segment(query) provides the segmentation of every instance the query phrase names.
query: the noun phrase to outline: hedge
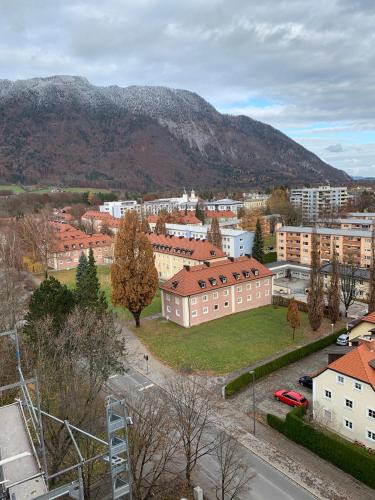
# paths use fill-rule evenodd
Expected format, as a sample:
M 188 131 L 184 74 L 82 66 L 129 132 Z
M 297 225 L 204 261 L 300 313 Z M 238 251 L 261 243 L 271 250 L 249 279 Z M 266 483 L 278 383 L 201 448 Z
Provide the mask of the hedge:
M 282 367 L 299 360 L 311 354 L 328 346 L 334 342 L 339 334 L 344 332 L 346 329 L 343 329 L 299 348 L 284 354 L 272 360 L 254 368 L 255 375 L 255 381 Z M 225 396 L 229 397 L 241 390 L 252 382 L 252 374 L 249 372 L 245 372 L 228 383 L 225 387 Z
M 301 408 L 296 408 L 289 412 L 284 420 L 274 415 L 267 414 L 267 421 L 269 425 L 285 435 L 290 439 L 312 451 L 322 458 L 330 462 L 345 472 L 350 474 L 370 487 L 375 489 L 375 454 L 368 451 L 340 437 L 337 437 L 333 434 L 323 432 L 303 420 L 305 410 L 302 406 Z

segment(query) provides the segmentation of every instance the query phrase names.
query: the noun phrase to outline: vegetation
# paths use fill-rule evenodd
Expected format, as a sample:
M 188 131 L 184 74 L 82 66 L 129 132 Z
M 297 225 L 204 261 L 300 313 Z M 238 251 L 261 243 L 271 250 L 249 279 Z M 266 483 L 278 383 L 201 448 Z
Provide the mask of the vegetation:
M 255 375 L 254 374 L 256 380 L 261 378 L 289 364 L 299 360 L 330 345 L 335 341 L 337 337 L 343 331 L 339 331 L 321 338 L 313 342 L 307 344 L 292 351 L 286 353 L 273 360 L 260 365 L 254 369 Z M 252 382 L 252 374 L 246 372 L 237 377 L 227 384 L 225 388 L 225 394 L 227 398 L 244 388 Z
M 312 328 L 315 332 L 320 326 L 323 318 L 324 308 L 324 298 L 323 277 L 320 271 L 320 258 L 318 237 L 317 237 L 316 231 L 312 233 L 311 252 L 311 266 L 309 288 L 307 299 L 309 321 Z
M 262 263 L 264 258 L 264 246 L 262 230 L 261 226 L 260 221 L 261 220 L 257 219 L 255 233 L 252 251 L 252 255 L 257 261 Z
M 166 235 L 167 233 L 166 227 L 167 217 L 167 212 L 162 210 L 158 215 L 157 221 L 155 227 L 155 233 L 157 234 Z
M 301 327 L 296 330 L 296 337 L 294 343 L 291 337 L 289 326 L 285 317 L 285 309 L 272 306 L 266 306 L 260 308 L 236 314 L 186 329 L 175 324 L 162 319 L 151 320 L 144 322 L 142 326 L 136 333 L 154 355 L 174 368 L 181 369 L 187 368 L 199 371 L 206 371 L 214 373 L 227 373 L 252 364 L 296 344 L 312 338 L 306 314 L 301 312 Z
M 287 320 L 291 327 L 293 331 L 293 341 L 295 337 L 295 330 L 300 327 L 300 318 L 298 306 L 297 302 L 293 299 L 289 302 L 287 313 Z
M 203 225 L 205 222 L 205 214 L 203 210 L 199 204 L 197 203 L 195 212 L 195 216 L 202 222 Z
M 221 233 L 218 218 L 214 217 L 211 222 L 211 226 L 207 233 L 207 240 L 211 243 L 216 247 L 221 249 L 222 247 L 222 235 Z
M 141 313 L 152 301 L 158 288 L 158 275 L 155 267 L 153 251 L 151 245 L 146 236 L 141 229 L 141 224 L 136 213 L 128 211 L 125 216 L 121 221 L 119 231 L 116 238 L 114 253 L 114 262 L 111 267 L 112 297 L 112 302 L 129 310 L 133 316 L 137 329 L 140 325 L 140 319 Z
M 331 321 L 334 325 L 337 322 L 340 316 L 340 285 L 339 272 L 338 259 L 337 255 L 336 250 L 333 245 L 332 251 L 331 266 L 330 280 L 329 285 L 327 289 L 327 295 L 328 313 Z
M 100 284 L 92 248 L 90 248 L 88 260 L 82 252 L 79 261 L 79 265 L 77 266 L 75 296 L 77 302 L 83 307 L 90 307 L 103 310 L 103 311 L 108 309 L 108 305 L 106 300 L 105 293 L 100 288 Z
M 375 489 L 375 454 L 368 451 L 334 434 L 315 427 L 303 420 L 305 412 L 304 406 L 294 409 L 289 412 L 284 420 L 272 414 L 267 414 L 267 421 L 269 425 L 285 435 L 290 439 L 307 448 L 318 455 L 369 486 Z

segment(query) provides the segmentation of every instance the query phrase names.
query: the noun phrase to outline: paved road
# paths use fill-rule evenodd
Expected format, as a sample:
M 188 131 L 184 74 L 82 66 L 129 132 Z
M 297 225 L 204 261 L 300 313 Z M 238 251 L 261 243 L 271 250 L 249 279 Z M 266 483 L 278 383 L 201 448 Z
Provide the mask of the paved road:
M 248 465 L 250 469 L 255 475 L 249 484 L 249 490 L 243 495 L 243 500 L 311 500 L 317 498 L 300 486 L 239 443 L 238 446 L 238 451 L 241 455 L 242 460 Z M 110 378 L 108 384 L 111 390 L 117 395 L 124 395 L 136 391 L 148 391 L 163 390 L 134 368 L 130 368 L 128 372 L 124 375 L 118 375 Z M 218 465 L 214 457 L 210 456 L 205 456 L 200 461 L 197 473 L 201 477 L 203 482 L 212 486 L 215 482 L 215 477 L 217 477 Z M 218 434 L 221 430 L 216 427 L 212 427 L 209 434 Z

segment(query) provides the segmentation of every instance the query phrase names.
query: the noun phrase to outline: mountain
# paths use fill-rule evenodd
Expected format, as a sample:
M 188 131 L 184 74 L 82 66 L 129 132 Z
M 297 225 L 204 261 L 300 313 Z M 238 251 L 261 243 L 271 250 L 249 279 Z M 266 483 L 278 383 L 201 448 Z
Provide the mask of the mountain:
M 52 76 L 18 81 L 0 80 L 0 182 L 18 182 L 26 184 L 53 184 L 105 186 L 144 191 L 186 187 L 204 188 L 235 188 L 242 189 L 273 184 L 291 184 L 323 182 L 342 183 L 351 179 L 346 173 L 332 167 L 273 127 L 244 116 L 232 116 L 221 114 L 201 97 L 189 91 L 162 87 L 134 86 L 123 88 L 117 86 L 101 87 L 91 85 L 87 79 L 77 76 Z

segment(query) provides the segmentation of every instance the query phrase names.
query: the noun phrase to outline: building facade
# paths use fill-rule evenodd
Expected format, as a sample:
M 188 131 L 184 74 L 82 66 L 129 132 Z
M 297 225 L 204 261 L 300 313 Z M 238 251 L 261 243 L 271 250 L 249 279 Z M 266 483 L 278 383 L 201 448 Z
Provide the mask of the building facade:
M 304 220 L 315 221 L 322 217 L 336 213 L 348 203 L 348 196 L 347 187 L 339 187 L 321 186 L 316 188 L 312 188 L 292 189 L 290 193 L 290 201 L 293 206 L 302 210 L 302 216 Z
M 153 233 L 148 233 L 147 236 L 152 246 L 155 259 L 155 265 L 158 273 L 159 279 L 163 281 L 169 279 L 178 272 L 186 265 L 192 267 L 201 264 L 206 261 L 208 262 L 226 259 L 224 252 L 214 246 L 206 240 L 180 237 L 169 235 L 161 235 Z
M 248 210 L 264 210 L 268 207 L 267 206 L 269 195 L 256 194 L 252 194 L 252 195 L 247 196 L 244 201 L 244 208 Z
M 208 212 L 227 212 L 225 211 L 233 212 L 237 216 L 240 209 L 244 207 L 244 203 L 242 202 L 230 199 L 222 199 L 214 201 L 208 201 L 204 202 L 204 209 Z
M 99 211 L 105 213 L 109 214 L 115 218 L 122 218 L 127 211 L 134 211 L 141 215 L 142 211 L 142 207 L 137 201 L 133 200 L 127 200 L 125 201 L 118 201 L 104 202 L 104 204 L 99 206 Z
M 282 226 L 276 228 L 277 244 L 277 260 L 296 262 L 309 265 L 311 264 L 311 255 L 313 235 L 315 234 L 319 244 L 320 257 L 322 266 L 330 261 L 333 247 L 335 249 L 339 262 L 353 264 L 359 267 L 368 268 L 371 266 L 371 249 L 372 235 L 371 231 L 342 229 L 326 228 L 319 227 L 315 228 L 300 226 Z
M 272 303 L 272 279 L 273 273 L 253 258 L 247 256 L 236 259 L 231 258 L 220 261 L 211 261 L 195 267 L 186 266 L 178 273 L 161 286 L 162 312 L 164 317 L 186 328 L 236 313 L 268 305 Z
M 151 215 L 149 214 L 158 215 L 162 210 L 170 213 L 174 211 L 195 211 L 198 203 L 199 199 L 196 195 L 194 190 L 191 191 L 190 196 L 187 193 L 185 189 L 181 197 L 171 198 L 165 198 L 149 201 L 143 202 L 143 211 L 145 215 Z
M 375 449 L 375 340 L 368 340 L 362 339 L 357 347 L 331 363 L 320 373 L 313 378 L 313 410 L 314 418 L 317 422 L 351 441 L 359 442 L 371 449 Z

